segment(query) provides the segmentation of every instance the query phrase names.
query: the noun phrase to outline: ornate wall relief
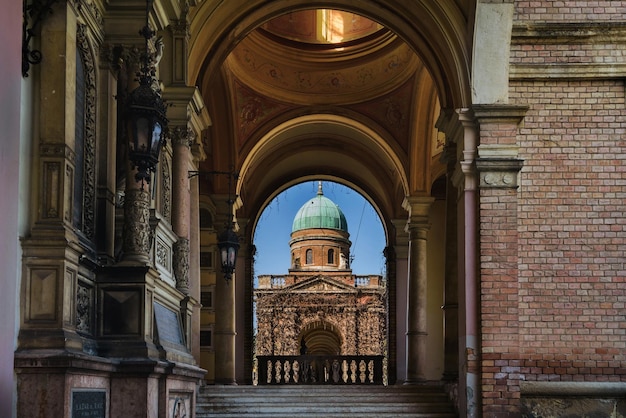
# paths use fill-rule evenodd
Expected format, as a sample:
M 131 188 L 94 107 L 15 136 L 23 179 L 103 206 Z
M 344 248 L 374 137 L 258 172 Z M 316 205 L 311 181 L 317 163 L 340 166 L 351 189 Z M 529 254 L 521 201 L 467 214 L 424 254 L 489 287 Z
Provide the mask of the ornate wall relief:
M 76 330 L 81 333 L 92 334 L 92 318 L 91 314 L 92 304 L 92 294 L 93 292 L 91 288 L 79 282 L 77 287 L 76 298 Z
M 171 177 L 169 160 L 164 154 L 161 159 L 161 177 L 162 181 L 161 188 L 162 186 L 161 195 L 161 215 L 165 218 L 171 223 Z
M 148 256 L 150 252 L 152 239 L 152 231 L 149 223 L 150 217 L 150 195 L 147 190 L 127 190 L 125 194 L 124 213 L 125 220 L 124 235 L 124 253 L 128 254 Z
M 188 294 L 189 290 L 189 257 L 190 253 L 189 240 L 185 238 L 181 238 L 175 243 L 173 248 L 174 254 L 173 259 L 174 273 L 176 280 L 176 287 L 185 294 Z
M 83 169 L 83 198 L 81 203 L 83 207 L 82 231 L 88 239 L 93 239 L 95 234 L 95 222 L 94 215 L 95 211 L 96 183 L 95 163 L 96 159 L 96 76 L 93 54 L 87 36 L 86 29 L 86 25 L 77 24 L 77 50 L 81 57 L 84 69 L 85 108 L 84 111 L 84 147 L 82 159 Z

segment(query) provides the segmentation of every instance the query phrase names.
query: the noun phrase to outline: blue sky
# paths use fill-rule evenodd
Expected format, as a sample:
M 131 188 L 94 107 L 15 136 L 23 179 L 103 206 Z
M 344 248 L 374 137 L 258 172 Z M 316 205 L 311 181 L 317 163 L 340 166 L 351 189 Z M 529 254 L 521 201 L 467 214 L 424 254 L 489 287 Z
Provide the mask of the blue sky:
M 294 186 L 286 190 L 273 199 L 263 212 L 257 226 L 253 240 L 257 250 L 255 268 L 255 275 L 270 274 L 287 274 L 290 263 L 290 253 L 289 244 L 292 222 L 299 208 L 316 195 L 318 186 L 318 181 L 308 181 Z M 377 213 L 368 201 L 352 189 L 338 183 L 323 181 L 323 194 L 340 207 L 346 217 L 350 239 L 352 243 L 351 254 L 354 258 L 351 266 L 354 274 L 360 275 L 371 274 L 384 274 L 384 257 L 382 253 L 385 246 L 385 239 L 382 225 Z

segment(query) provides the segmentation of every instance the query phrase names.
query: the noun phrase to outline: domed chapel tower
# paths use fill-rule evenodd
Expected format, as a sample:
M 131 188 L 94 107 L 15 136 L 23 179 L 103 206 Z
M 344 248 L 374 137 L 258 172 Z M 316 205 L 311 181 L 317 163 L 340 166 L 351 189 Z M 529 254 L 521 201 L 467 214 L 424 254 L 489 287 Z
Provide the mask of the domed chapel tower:
M 294 218 L 290 240 L 291 266 L 287 275 L 259 275 L 255 296 L 257 320 L 256 355 L 264 359 L 274 356 L 302 356 L 383 356 L 386 344 L 386 286 L 380 275 L 357 276 L 353 274 L 349 264 L 351 246 L 346 218 L 341 209 L 323 194 L 322 186 L 320 181 L 317 195 L 305 203 L 299 210 Z
M 343 274 L 349 270 L 350 248 L 351 244 L 349 237 L 347 222 L 342 210 L 333 202 L 323 195 L 322 183 L 320 180 L 317 195 L 302 206 L 297 213 L 293 222 L 290 244 L 291 252 L 291 264 L 290 273 L 317 271 L 337 271 L 341 270 Z

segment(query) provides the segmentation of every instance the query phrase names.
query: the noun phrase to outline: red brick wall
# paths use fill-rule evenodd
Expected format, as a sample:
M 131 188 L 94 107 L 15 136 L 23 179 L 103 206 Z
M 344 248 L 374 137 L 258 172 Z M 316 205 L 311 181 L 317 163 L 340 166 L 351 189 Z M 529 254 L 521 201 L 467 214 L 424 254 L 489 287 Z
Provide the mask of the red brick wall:
M 626 111 L 625 88 L 623 81 L 511 81 L 510 86 L 510 103 L 528 105 L 529 109 L 519 129 L 517 140 L 524 165 L 519 175 L 520 189 L 480 188 L 481 365 L 483 413 L 490 417 L 509 417 L 519 413 L 520 381 L 626 381 L 626 200 Z M 510 132 L 497 125 L 481 126 L 481 143 L 507 143 Z
M 518 210 L 519 252 L 519 340 L 510 343 L 519 345 L 520 373 L 526 381 L 626 381 L 626 195 L 626 114 L 625 87 L 623 81 L 538 81 L 534 82 L 511 82 L 510 102 L 531 105 L 518 135 L 521 157 L 525 162 L 520 177 Z
M 531 20 L 536 22 L 572 21 L 582 21 L 595 20 L 599 21 L 608 20 L 623 20 L 626 13 L 626 1 L 609 0 L 601 1 L 566 1 L 562 0 L 536 1 L 533 0 L 529 1 L 515 1 L 515 20 Z
M 520 390 L 519 385 L 520 372 L 519 335 L 519 294 L 517 245 L 518 239 L 517 227 L 518 199 L 515 189 L 481 189 L 480 197 L 481 293 L 481 323 L 482 345 L 481 345 L 483 406 L 484 416 L 504 416 L 508 413 L 515 413 L 519 405 Z

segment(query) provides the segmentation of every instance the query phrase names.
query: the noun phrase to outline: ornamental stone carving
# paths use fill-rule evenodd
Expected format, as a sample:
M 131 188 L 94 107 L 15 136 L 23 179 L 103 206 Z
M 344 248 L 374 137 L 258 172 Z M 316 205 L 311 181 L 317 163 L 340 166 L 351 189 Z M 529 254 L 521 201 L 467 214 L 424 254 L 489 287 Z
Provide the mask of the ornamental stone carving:
M 76 331 L 91 334 L 91 290 L 87 287 L 80 283 L 77 285 L 76 304 Z
M 152 236 L 152 230 L 149 222 L 150 218 L 150 195 L 148 191 L 140 189 L 126 191 L 125 195 L 124 208 L 125 225 L 124 230 L 124 258 L 137 258 L 142 261 L 148 260 L 151 248 Z
M 92 54 L 86 31 L 86 25 L 78 24 L 77 29 L 77 48 L 82 60 L 84 71 L 85 105 L 84 114 L 84 140 L 83 163 L 83 201 L 79 203 L 83 204 L 83 220 L 82 231 L 88 238 L 93 239 L 95 232 L 95 221 L 94 216 L 95 210 L 96 188 L 96 174 L 95 172 L 96 162 L 96 83 L 94 58 Z
M 193 143 L 195 139 L 195 134 L 193 130 L 185 126 L 177 126 L 170 129 L 170 138 L 173 146 L 176 145 L 182 145 L 186 147 L 190 147 L 191 143 Z
M 169 159 L 164 154 L 161 159 L 161 175 L 162 183 L 161 206 L 161 210 L 163 217 L 167 219 L 171 224 L 171 185 L 172 181 L 170 172 Z
M 518 188 L 518 173 L 521 169 L 523 165 L 523 161 L 518 159 L 484 159 L 480 158 L 476 160 L 476 166 L 479 172 L 480 184 L 480 188 Z
M 176 288 L 186 295 L 189 293 L 189 256 L 190 252 L 189 241 L 187 238 L 181 238 L 173 245 L 173 261 L 174 273 L 176 281 Z

